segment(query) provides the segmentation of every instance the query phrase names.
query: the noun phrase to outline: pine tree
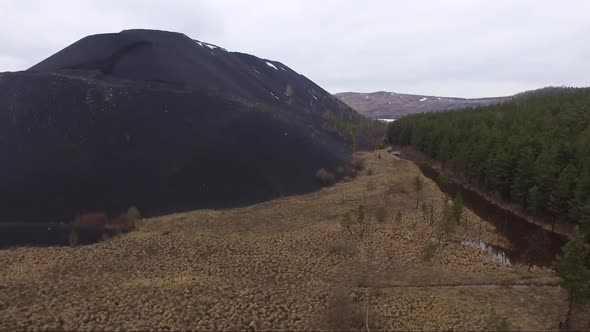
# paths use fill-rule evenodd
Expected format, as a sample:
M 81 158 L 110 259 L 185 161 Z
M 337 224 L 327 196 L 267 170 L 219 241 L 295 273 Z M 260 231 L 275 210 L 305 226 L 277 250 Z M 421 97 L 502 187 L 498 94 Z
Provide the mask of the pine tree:
M 572 239 L 562 248 L 562 254 L 558 256 L 554 264 L 554 268 L 560 278 L 560 285 L 568 294 L 568 311 L 566 317 L 566 327 L 572 328 L 571 316 L 574 305 L 582 303 L 586 301 L 590 298 L 590 269 L 585 266 L 585 259 L 590 250 L 586 247 L 585 240 L 585 234 L 577 230 L 574 234 Z
M 518 161 L 513 182 L 511 188 L 511 198 L 525 206 L 527 202 L 527 197 L 530 189 L 534 183 L 533 178 L 532 180 L 535 158 L 534 152 L 531 147 L 527 147 L 521 150 Z
M 555 190 L 550 193 L 548 205 L 548 210 L 555 215 L 565 215 L 568 211 L 570 201 L 573 197 L 574 188 L 578 177 L 578 172 L 574 165 L 570 164 L 560 173 Z
M 422 196 L 422 192 L 423 186 L 424 184 L 422 179 L 420 176 L 416 176 L 415 178 L 414 185 L 416 192 L 417 197 L 416 198 L 416 210 L 418 209 L 420 200 Z
M 541 207 L 541 199 L 539 189 L 537 185 L 534 185 L 529 191 L 527 197 L 527 207 L 529 211 L 533 214 L 537 214 L 540 211 Z

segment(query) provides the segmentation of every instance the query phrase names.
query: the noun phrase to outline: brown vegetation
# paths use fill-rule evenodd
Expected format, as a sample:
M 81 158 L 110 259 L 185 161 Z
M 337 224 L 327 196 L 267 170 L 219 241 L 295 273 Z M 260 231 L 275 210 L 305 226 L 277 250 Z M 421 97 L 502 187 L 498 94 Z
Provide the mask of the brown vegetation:
M 315 176 L 318 181 L 323 185 L 328 186 L 334 184 L 336 179 L 333 173 L 330 172 L 323 168 L 321 168 L 321 169 L 317 171 Z
M 363 309 L 362 303 L 355 302 L 345 288 L 339 288 L 334 290 L 329 299 L 327 313 L 327 329 L 335 331 L 355 331 L 366 330 L 366 313 Z
M 126 232 L 131 230 L 135 228 L 135 223 L 136 219 L 133 217 L 128 214 L 130 213 L 123 213 L 111 220 L 107 227 L 107 228 L 116 230 L 117 231 L 122 232 Z
M 338 239 L 332 241 L 328 243 L 328 251 L 332 254 L 337 255 L 350 256 L 354 254 L 355 252 L 355 248 L 353 244 L 349 241 L 346 241 L 342 239 Z
M 365 159 L 357 157 L 354 157 L 352 161 L 352 166 L 355 171 L 362 171 L 365 167 Z
M 84 213 L 77 215 L 74 219 L 71 224 L 74 226 L 89 226 L 104 227 L 108 222 L 108 218 L 106 213 L 100 212 L 94 212 L 90 213 Z
M 338 327 L 365 329 L 368 321 L 369 330 L 481 330 L 486 327 L 491 307 L 515 329 L 526 330 L 558 329 L 557 323 L 567 310 L 567 295 L 556 286 L 558 280 L 551 270 L 540 268 L 529 270 L 524 265 L 504 266 L 491 259 L 486 252 L 451 241 L 428 262 L 423 262 L 422 251 L 435 227 L 424 222 L 419 211 L 415 211 L 415 193 L 385 192 L 391 183 L 410 187 L 419 171 L 413 164 L 387 155 L 383 159 L 367 158 L 367 166 L 376 170 L 370 177 L 377 185 L 377 190 L 366 192 L 366 176 L 305 195 L 286 197 L 255 205 L 225 210 L 200 210 L 138 221 L 137 231 L 100 243 L 85 247 L 15 248 L 0 252 L 0 330 L 318 330 Z M 364 193 L 369 211 L 387 200 L 390 212 L 403 214 L 403 222 L 375 223 L 370 211 L 371 226 L 360 241 L 341 226 L 341 215 L 362 205 Z M 471 211 L 465 210 L 466 217 L 453 233 L 459 239 L 481 239 L 489 243 L 507 245 L 490 224 L 480 223 Z M 441 193 L 431 180 L 424 179 L 424 201 L 433 204 L 439 215 L 442 208 Z M 590 308 L 581 308 L 576 314 L 579 320 L 588 315 Z M 349 313 L 343 326 L 337 320 L 338 312 Z M 533 287 L 511 287 L 517 284 L 529 284 Z M 345 296 L 336 294 L 339 287 Z

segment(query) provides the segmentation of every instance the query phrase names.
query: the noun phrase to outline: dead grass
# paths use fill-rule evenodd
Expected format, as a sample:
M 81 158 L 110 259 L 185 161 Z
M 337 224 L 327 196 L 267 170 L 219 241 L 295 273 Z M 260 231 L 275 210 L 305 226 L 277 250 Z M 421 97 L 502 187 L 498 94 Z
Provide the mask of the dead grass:
M 17 248 L 0 251 L 0 330 L 117 330 L 315 330 L 338 327 L 363 329 L 361 316 L 368 304 L 370 330 L 482 330 L 491 305 L 517 329 L 526 330 L 555 329 L 567 306 L 565 294 L 556 287 L 510 288 L 448 288 L 439 285 L 512 283 L 544 283 L 557 281 L 551 271 L 540 269 L 528 272 L 526 266 L 503 267 L 492 261 L 481 250 L 452 243 L 428 262 L 421 261 L 422 249 L 433 230 L 415 209 L 415 195 L 398 189 L 411 184 L 420 170 L 412 164 L 383 153 L 380 160 L 375 153 L 360 153 L 367 167 L 375 170 L 373 175 L 335 184 L 313 193 L 282 198 L 250 206 L 224 210 L 202 210 L 169 215 L 138 222 L 136 231 L 90 246 L 43 248 Z M 347 237 L 340 224 L 341 215 L 359 205 L 366 198 L 367 206 L 378 207 L 386 202 L 391 213 L 403 213 L 403 223 L 374 223 L 361 242 Z M 467 210 L 467 221 L 457 229 L 457 236 L 471 239 L 476 236 L 489 242 L 501 244 L 503 240 L 493 233 L 493 228 L 481 223 Z M 425 180 L 424 201 L 434 204 L 438 211 L 442 205 L 440 192 L 432 181 Z M 345 254 L 349 249 L 336 240 L 353 241 L 354 254 Z M 375 181 L 376 190 L 366 191 L 367 180 Z M 339 313 L 348 313 L 342 326 L 338 321 Z M 333 293 L 339 287 L 344 288 L 344 296 Z M 583 309 L 577 315 L 589 315 Z
M 359 331 L 366 330 L 366 309 L 364 310 L 363 305 L 354 301 L 348 293 L 346 288 L 340 287 L 333 291 L 328 302 L 327 317 L 327 329 L 334 331 Z
M 331 254 L 342 256 L 351 256 L 355 254 L 356 253 L 356 249 L 352 241 L 346 241 L 342 239 L 338 239 L 332 241 L 328 243 L 328 252 Z

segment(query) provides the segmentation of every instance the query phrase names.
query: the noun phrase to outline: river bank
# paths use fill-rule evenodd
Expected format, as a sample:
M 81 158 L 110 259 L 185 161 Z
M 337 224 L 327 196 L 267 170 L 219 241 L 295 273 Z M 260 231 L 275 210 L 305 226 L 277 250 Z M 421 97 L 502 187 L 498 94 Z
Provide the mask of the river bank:
M 529 214 L 518 204 L 503 199 L 499 194 L 483 191 L 471 184 L 461 175 L 451 171 L 449 168 L 444 168 L 441 162 L 433 159 L 429 157 L 425 154 L 411 147 L 405 146 L 401 147 L 399 146 L 395 148 L 403 153 L 403 158 L 414 162 L 419 166 L 427 166 L 437 173 L 437 176 L 442 175 L 449 180 L 469 191 L 480 196 L 492 204 L 516 216 L 540 227 L 549 232 L 555 233 L 569 238 L 576 225 L 574 223 L 561 219 L 557 220 L 554 225 L 546 218 L 533 216 Z
M 546 266 L 551 264 L 555 256 L 561 252 L 561 248 L 567 241 L 575 225 L 562 221 L 553 225 L 542 218 L 530 216 L 518 205 L 504 200 L 496 194 L 485 192 L 468 183 L 464 178 L 448 169 L 443 167 L 441 163 L 410 147 L 396 147 L 401 153 L 403 158 L 413 162 L 420 168 L 424 175 L 436 182 L 442 190 L 451 195 L 460 193 L 466 204 L 470 208 L 480 217 L 494 224 L 501 233 L 509 239 L 512 245 L 511 258 L 523 262 L 530 244 L 529 235 L 536 233 L 541 233 L 546 242 L 544 246 L 547 251 L 545 257 L 534 258 L 534 263 Z

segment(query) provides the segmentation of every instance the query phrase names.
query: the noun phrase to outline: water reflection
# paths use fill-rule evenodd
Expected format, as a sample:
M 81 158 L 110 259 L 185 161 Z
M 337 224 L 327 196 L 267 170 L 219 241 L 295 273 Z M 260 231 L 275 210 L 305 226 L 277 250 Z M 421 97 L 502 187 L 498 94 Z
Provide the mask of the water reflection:
M 531 235 L 539 232 L 543 233 L 545 240 L 542 245 L 544 254 L 530 257 L 530 262 L 525 262 L 540 266 L 550 266 L 556 254 L 560 252 L 562 247 L 566 241 L 565 237 L 555 233 L 550 232 L 538 225 L 530 223 L 524 219 L 487 201 L 476 193 L 465 188 L 455 183 L 443 180 L 438 176 L 438 172 L 427 164 L 419 163 L 418 165 L 424 175 L 436 182 L 441 190 L 453 197 L 460 192 L 464 204 L 480 218 L 496 226 L 496 230 L 503 235 L 510 241 L 512 251 L 507 252 L 499 247 L 491 251 L 496 251 L 495 259 L 499 261 L 503 259 L 503 255 L 510 264 L 524 262 L 528 250 L 531 244 Z M 486 247 L 490 247 L 490 244 L 480 244 L 476 242 L 471 245 L 487 251 Z
M 480 240 L 463 240 L 460 244 L 471 247 L 478 248 L 481 250 L 486 252 L 491 259 L 499 263 L 503 266 L 509 267 L 513 266 L 507 254 L 502 248 L 492 245 Z

